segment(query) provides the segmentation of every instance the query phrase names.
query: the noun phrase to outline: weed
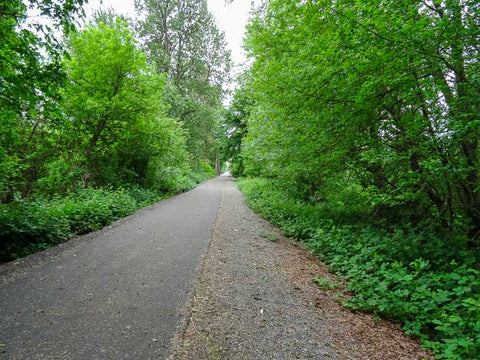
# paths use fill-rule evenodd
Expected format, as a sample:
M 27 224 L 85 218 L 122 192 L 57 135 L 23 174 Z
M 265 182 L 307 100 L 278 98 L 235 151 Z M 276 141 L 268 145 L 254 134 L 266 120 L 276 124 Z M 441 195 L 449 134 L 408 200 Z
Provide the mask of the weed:
M 328 277 L 326 276 L 320 278 L 316 277 L 315 277 L 311 280 L 318 285 L 320 289 L 327 290 L 331 290 L 336 288 L 340 285 L 339 284 Z
M 275 233 L 265 232 L 267 231 L 262 231 L 260 234 L 260 236 L 267 239 L 272 242 L 277 242 L 279 239 Z

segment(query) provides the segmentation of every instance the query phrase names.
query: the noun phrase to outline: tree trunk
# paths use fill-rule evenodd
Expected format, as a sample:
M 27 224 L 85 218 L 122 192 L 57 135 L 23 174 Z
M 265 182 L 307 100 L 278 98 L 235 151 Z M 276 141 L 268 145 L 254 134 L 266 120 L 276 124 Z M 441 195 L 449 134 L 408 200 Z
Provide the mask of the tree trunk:
M 217 152 L 215 155 L 215 175 L 218 176 L 220 175 L 221 171 L 221 167 L 218 154 Z

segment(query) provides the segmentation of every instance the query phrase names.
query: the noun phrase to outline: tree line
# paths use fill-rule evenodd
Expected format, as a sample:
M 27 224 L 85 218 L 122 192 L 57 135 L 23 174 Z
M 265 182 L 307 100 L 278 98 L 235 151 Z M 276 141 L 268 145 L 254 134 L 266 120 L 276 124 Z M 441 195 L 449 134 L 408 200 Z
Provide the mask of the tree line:
M 240 85 L 224 118 L 228 134 L 225 143 L 225 156 L 231 160 L 234 174 L 248 178 L 239 182 L 250 206 L 282 228 L 287 235 L 303 240 L 332 270 L 346 279 L 351 294 L 341 301 L 348 306 L 401 322 L 408 333 L 419 337 L 441 359 L 470 359 L 480 357 L 480 274 L 478 266 L 480 257 L 480 97 L 480 2 L 471 0 L 339 1 L 297 0 L 270 0 L 263 3 L 254 11 L 244 43 L 253 65 L 239 78 Z M 318 279 L 320 286 L 333 286 L 330 279 Z
M 246 46 L 255 63 L 243 77 L 244 86 L 239 90 L 227 117 L 235 130 L 230 142 L 242 141 L 242 152 L 234 151 L 234 156 L 241 155 L 241 160 L 235 162 L 244 173 L 283 179 L 300 191 L 303 198 L 323 202 L 331 192 L 345 192 L 363 202 L 366 212 L 377 219 L 387 219 L 389 224 L 409 224 L 413 227 L 451 233 L 458 232 L 468 237 L 470 248 L 477 248 L 480 240 L 479 90 L 479 4 L 475 1 L 435 1 L 367 2 L 270 1 L 266 10 L 253 19 L 248 29 Z
M 13 246 L 26 230 L 21 226 L 45 227 L 36 215 L 32 215 L 26 207 L 20 214 L 18 209 L 29 202 L 49 201 L 55 198 L 77 194 L 88 188 L 121 189 L 144 189 L 162 194 L 182 191 L 213 175 L 219 135 L 221 131 L 222 100 L 230 66 L 230 54 L 227 50 L 223 33 L 218 29 L 205 1 L 182 0 L 168 1 L 138 0 L 135 5 L 139 20 L 133 20 L 117 15 L 111 10 L 97 11 L 89 22 L 82 26 L 77 22 L 85 17 L 82 0 L 8 0 L 0 3 L 0 180 L 0 197 L 2 205 L 1 234 L 5 243 Z M 20 243 L 49 243 L 48 229 L 41 235 L 36 233 Z M 2 248 L 2 256 L 10 251 Z

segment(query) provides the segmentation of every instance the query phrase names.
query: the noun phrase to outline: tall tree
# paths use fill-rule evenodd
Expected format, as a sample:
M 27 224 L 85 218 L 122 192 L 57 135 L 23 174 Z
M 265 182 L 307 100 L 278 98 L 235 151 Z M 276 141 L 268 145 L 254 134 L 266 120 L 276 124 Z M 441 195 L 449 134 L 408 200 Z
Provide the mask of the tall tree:
M 218 30 L 213 17 L 209 11 L 205 0 L 165 0 L 161 1 L 149 0 L 136 0 L 137 11 L 142 14 L 143 20 L 138 24 L 148 57 L 159 73 L 168 73 L 169 83 L 167 87 L 167 97 L 171 106 L 169 115 L 181 120 L 188 132 L 188 148 L 194 159 L 212 158 L 211 150 L 215 141 L 215 135 L 220 119 L 222 106 L 223 86 L 228 79 L 228 73 L 230 66 L 230 53 L 226 49 L 226 45 L 223 33 Z
M 65 62 L 70 82 L 63 94 L 65 112 L 69 119 L 64 125 L 64 140 L 70 148 L 77 148 L 76 154 L 87 167 L 87 175 L 93 175 L 91 181 L 98 185 L 121 185 L 125 183 L 134 183 L 165 190 L 164 178 L 158 175 L 167 168 L 173 167 L 180 171 L 187 170 L 187 155 L 185 151 L 184 133 L 176 121 L 167 117 L 164 96 L 165 75 L 158 75 L 146 61 L 146 56 L 137 46 L 134 36 L 125 20 L 107 13 L 98 15 L 95 23 L 70 37 L 70 46 L 71 58 Z

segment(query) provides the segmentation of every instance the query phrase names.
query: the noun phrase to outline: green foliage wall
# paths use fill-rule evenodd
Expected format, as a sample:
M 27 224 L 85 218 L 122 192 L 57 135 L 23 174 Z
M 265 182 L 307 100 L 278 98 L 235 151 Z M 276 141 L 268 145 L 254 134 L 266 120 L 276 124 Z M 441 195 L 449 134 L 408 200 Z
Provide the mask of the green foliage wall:
M 480 236 L 480 111 L 479 52 L 480 6 L 478 1 L 360 1 L 272 0 L 256 12 L 248 27 L 245 44 L 252 61 L 241 90 L 248 100 L 247 112 L 238 112 L 238 100 L 233 102 L 226 123 L 232 133 L 242 128 L 240 137 L 229 139 L 233 153 L 230 158 L 241 158 L 245 175 L 264 177 L 260 180 L 246 180 L 240 183 L 250 206 L 281 227 L 287 235 L 303 240 L 336 272 L 347 279 L 352 295 L 345 305 L 402 321 L 407 332 L 418 336 L 443 359 L 467 359 L 479 357 L 479 297 L 478 268 Z
M 96 20 L 82 30 L 70 33 L 66 38 L 68 55 L 61 58 L 62 44 L 51 37 L 48 28 L 38 27 L 45 32 L 46 40 L 37 40 L 35 32 L 22 29 L 31 25 L 25 15 L 25 6 L 20 3 L 11 5 L 1 23 L 6 40 L 2 44 L 2 76 L 3 80 L 0 116 L 2 123 L 0 130 L 1 179 L 0 192 L 3 203 L 11 202 L 18 192 L 23 198 L 64 193 L 89 185 L 102 186 L 117 186 L 136 184 L 161 191 L 178 191 L 185 186 L 180 184 L 190 171 L 190 156 L 187 150 L 187 133 L 180 122 L 168 116 L 169 108 L 166 101 L 165 89 L 166 75 L 157 73 L 148 63 L 126 21 L 111 13 L 97 14 Z M 55 20 L 68 26 L 73 19 Z M 47 57 L 39 50 L 41 46 L 50 51 Z M 72 16 L 78 8 L 65 9 Z M 37 7 L 48 6 L 39 1 Z M 20 60 L 31 58 L 26 64 Z M 61 11 L 56 8 L 50 11 Z
M 253 105 L 251 98 L 245 90 L 244 88 L 240 88 L 235 91 L 232 102 L 225 112 L 223 120 L 223 127 L 224 135 L 222 141 L 222 152 L 223 160 L 232 162 L 230 171 L 233 176 L 241 176 L 244 172 L 244 165 L 243 156 L 241 152 L 243 141 L 247 133 L 247 126 L 246 122 L 250 114 L 250 109 Z
M 65 62 L 71 82 L 64 92 L 66 113 L 75 120 L 69 122 L 71 138 L 70 148 L 76 147 L 85 160 L 87 174 L 99 185 L 133 183 L 168 191 L 178 174 L 185 174 L 189 169 L 184 130 L 176 120 L 167 117 L 167 107 L 164 98 L 165 77 L 157 74 L 147 63 L 145 54 L 139 50 L 126 22 L 119 18 L 108 24 L 99 23 L 96 27 L 92 26 L 72 37 L 71 42 L 71 59 Z
M 0 199 L 4 202 L 11 201 L 14 193 L 18 191 L 24 196 L 29 196 L 46 163 L 53 158 L 56 152 L 56 145 L 52 140 L 52 134 L 61 126 L 58 90 L 65 82 L 65 75 L 61 63 L 63 45 L 60 39 L 53 35 L 53 31 L 68 33 L 74 29 L 75 19 L 82 11 L 83 0 L 67 1 L 29 1 L 12 0 L 0 2 L 0 177 Z M 43 16 L 27 16 L 27 7 L 35 14 Z
M 478 36 L 480 7 L 477 1 L 424 2 L 420 1 L 313 1 L 271 0 L 263 13 L 258 13 L 249 26 L 246 45 L 254 62 L 248 76 L 247 86 L 255 104 L 248 119 L 248 134 L 244 142 L 243 156 L 247 173 L 284 179 L 305 192 L 305 197 L 321 197 L 323 184 L 333 176 L 360 185 L 374 207 L 372 214 L 389 222 L 409 222 L 415 227 L 427 227 L 439 231 L 467 233 L 471 240 L 470 246 L 477 246 L 480 236 L 479 99 L 479 57 Z

